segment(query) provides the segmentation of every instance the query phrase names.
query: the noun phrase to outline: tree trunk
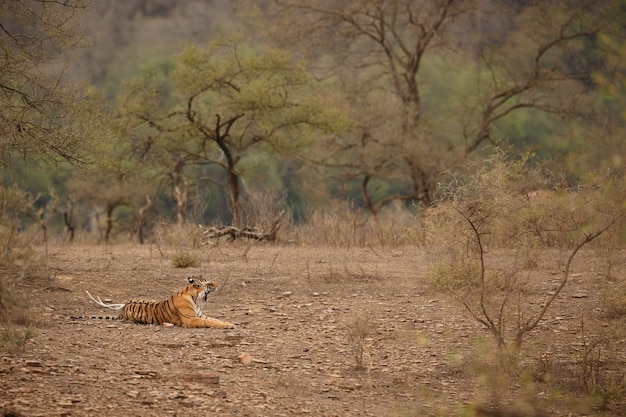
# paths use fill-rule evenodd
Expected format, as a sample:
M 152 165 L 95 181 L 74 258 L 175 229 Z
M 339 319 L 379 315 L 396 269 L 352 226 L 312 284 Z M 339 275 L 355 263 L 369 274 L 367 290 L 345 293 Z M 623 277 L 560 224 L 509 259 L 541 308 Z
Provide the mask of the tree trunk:
M 228 183 L 230 198 L 230 207 L 232 219 L 231 224 L 236 227 L 240 227 L 239 202 L 240 193 L 239 178 L 237 174 L 235 173 L 234 168 L 229 166 L 228 171 Z

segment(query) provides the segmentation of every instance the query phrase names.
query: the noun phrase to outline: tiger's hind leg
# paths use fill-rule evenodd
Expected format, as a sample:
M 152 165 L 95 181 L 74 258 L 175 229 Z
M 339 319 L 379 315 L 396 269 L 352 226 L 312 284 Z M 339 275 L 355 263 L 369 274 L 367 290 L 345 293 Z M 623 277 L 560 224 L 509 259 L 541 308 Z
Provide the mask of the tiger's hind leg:
M 235 328 L 235 325 L 231 323 L 207 317 L 202 318 L 198 317 L 191 318 L 186 318 L 182 320 L 182 326 L 188 328 L 210 328 L 227 329 L 231 329 Z

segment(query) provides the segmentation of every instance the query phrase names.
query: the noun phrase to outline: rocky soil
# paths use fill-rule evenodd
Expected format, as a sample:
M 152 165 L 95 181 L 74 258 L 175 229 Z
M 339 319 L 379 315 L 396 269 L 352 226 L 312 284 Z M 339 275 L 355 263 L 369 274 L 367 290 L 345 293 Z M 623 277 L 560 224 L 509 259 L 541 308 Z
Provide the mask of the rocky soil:
M 455 301 L 431 289 L 426 273 L 438 259 L 421 248 L 357 248 L 347 249 L 270 245 L 224 244 L 195 252 L 203 262 L 200 268 L 174 269 L 169 251 L 149 245 L 80 246 L 62 245 L 44 248 L 51 277 L 19 281 L 12 290 L 33 306 L 29 315 L 35 318 L 34 335 L 23 347 L 0 350 L 0 408 L 7 415 L 40 416 L 171 416 L 194 415 L 249 416 L 402 416 L 459 415 L 467 405 L 481 404 L 520 408 L 529 416 L 538 408 L 551 415 L 591 415 L 599 408 L 575 406 L 575 395 L 554 396 L 554 389 L 538 377 L 529 387 L 518 382 L 494 382 L 489 373 L 477 365 L 476 357 L 491 349 L 489 334 Z M 575 275 L 528 343 L 528 367 L 538 369 L 576 363 L 588 339 L 614 324 L 602 319 L 599 301 L 604 287 L 611 284 L 605 273 L 607 266 L 603 253 L 582 254 L 575 266 Z M 189 329 L 93 319 L 71 320 L 70 316 L 116 314 L 91 303 L 85 291 L 117 303 L 133 298 L 164 299 L 184 286 L 187 276 L 201 274 L 218 282 L 220 289 L 203 308 L 204 314 L 237 324 L 234 330 Z M 528 293 L 538 306 L 551 293 L 560 277 L 558 254 L 548 254 L 530 280 Z M 608 408 L 605 415 L 618 415 L 625 407 L 617 401 Z M 626 339 L 612 343 L 613 354 L 626 351 Z

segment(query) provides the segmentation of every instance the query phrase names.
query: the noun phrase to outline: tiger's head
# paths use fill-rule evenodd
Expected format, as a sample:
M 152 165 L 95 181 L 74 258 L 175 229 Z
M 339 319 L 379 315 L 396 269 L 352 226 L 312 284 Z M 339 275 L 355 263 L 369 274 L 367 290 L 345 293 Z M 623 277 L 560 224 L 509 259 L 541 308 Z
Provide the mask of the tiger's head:
M 200 276 L 187 277 L 190 284 L 187 288 L 189 289 L 194 299 L 202 298 L 206 303 L 209 293 L 216 291 L 218 287 L 216 283 L 212 281 L 208 281 Z

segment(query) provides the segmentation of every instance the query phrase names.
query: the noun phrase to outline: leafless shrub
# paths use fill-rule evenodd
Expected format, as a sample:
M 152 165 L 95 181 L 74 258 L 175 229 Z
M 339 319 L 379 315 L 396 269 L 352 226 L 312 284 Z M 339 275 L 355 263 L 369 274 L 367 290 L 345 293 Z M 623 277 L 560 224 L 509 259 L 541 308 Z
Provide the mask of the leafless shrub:
M 25 307 L 22 300 L 18 300 L 0 310 L 0 349 L 10 353 L 14 353 L 25 350 L 27 344 L 35 335 L 35 327 L 37 323 L 31 311 Z
M 47 226 L 43 218 L 43 209 L 37 208 L 36 203 L 39 197 L 13 186 L 5 187 L 0 185 L 0 313 L 14 303 L 9 291 L 9 284 L 26 278 L 48 276 L 45 259 L 33 250 L 36 245 L 47 241 Z M 33 227 L 24 227 L 29 224 Z
M 365 226 L 368 221 L 368 216 L 360 209 L 355 208 L 353 204 L 345 202 L 335 202 L 332 205 L 311 209 L 307 217 L 306 223 L 299 226 L 297 231 L 299 240 L 324 245 L 347 247 L 364 246 L 367 239 L 367 235 Z
M 587 186 L 574 193 L 565 192 L 563 199 L 551 198 L 540 209 L 522 193 L 528 178 L 527 160 L 509 161 L 504 153 L 497 153 L 484 167 L 464 176 L 455 176 L 443 193 L 448 197 L 441 205 L 441 212 L 433 216 L 441 229 L 437 238 L 444 244 L 450 246 L 453 257 L 448 260 L 455 285 L 448 285 L 452 293 L 460 300 L 472 317 L 487 328 L 494 337 L 499 348 L 507 349 L 510 345 L 512 357 L 517 356 L 523 340 L 529 332 L 535 329 L 569 280 L 572 261 L 581 249 L 604 234 L 624 215 L 616 196 L 624 194 L 618 189 L 621 183 L 611 178 L 602 177 L 594 178 Z M 564 270 L 556 289 L 542 302 L 539 309 L 530 308 L 533 300 L 528 300 L 524 291 L 525 283 L 530 273 L 521 267 L 528 266 L 528 254 L 539 247 L 554 244 L 563 247 L 569 254 L 564 264 Z M 500 272 L 491 267 L 490 258 L 495 249 L 503 247 L 513 251 L 515 259 L 527 259 L 521 263 L 514 262 Z M 459 278 L 454 278 L 454 272 L 463 271 L 463 264 L 470 257 L 479 265 L 478 274 L 458 285 Z M 494 286 L 492 276 L 498 277 Z
M 246 192 L 241 202 L 241 217 L 243 227 L 255 228 L 268 233 L 272 228 L 276 220 L 280 217 L 281 223 L 288 221 L 291 216 L 285 215 L 280 215 L 285 211 L 286 205 L 286 196 L 285 192 L 264 188 L 249 188 Z M 285 226 L 285 224 L 281 224 L 281 228 Z
M 577 367 L 573 373 L 577 378 L 577 390 L 590 396 L 594 403 L 594 407 L 601 410 L 607 410 L 614 403 L 621 402 L 626 395 L 626 370 L 621 359 L 615 355 L 615 349 L 610 345 L 615 341 L 623 338 L 623 334 L 616 334 L 612 331 L 602 335 L 588 335 L 585 328 L 585 319 L 581 320 L 582 350 L 577 361 Z
M 198 226 L 190 223 L 183 223 L 181 226 L 164 220 L 157 222 L 154 228 L 154 236 L 155 242 L 163 254 L 164 249 L 172 247 L 180 250 L 195 247 L 195 242 L 198 241 L 202 231 Z
M 341 202 L 335 201 L 327 206 L 310 209 L 305 223 L 293 226 L 296 239 L 309 243 L 334 246 L 349 247 L 383 246 L 392 247 L 421 244 L 423 240 L 420 233 L 415 227 L 415 216 L 410 209 L 400 205 L 392 205 L 387 207 L 375 216 L 349 202 Z
M 543 384 L 542 389 L 551 389 L 558 393 L 564 390 L 574 393 L 578 402 L 586 408 L 592 408 L 599 411 L 624 410 L 623 398 L 626 394 L 626 369 L 620 356 L 619 348 L 616 349 L 615 344 L 619 344 L 624 335 L 622 330 L 609 329 L 598 332 L 582 318 L 580 328 L 581 344 L 575 355 L 571 360 L 553 359 L 547 355 L 543 355 L 537 364 L 533 373 L 534 380 Z
M 354 356 L 355 364 L 356 369 L 360 370 L 365 369 L 364 358 L 370 356 L 366 342 L 367 337 L 371 330 L 371 323 L 369 315 L 360 311 L 352 314 L 347 320 L 345 324 L 345 328 L 347 333 L 347 339 Z

